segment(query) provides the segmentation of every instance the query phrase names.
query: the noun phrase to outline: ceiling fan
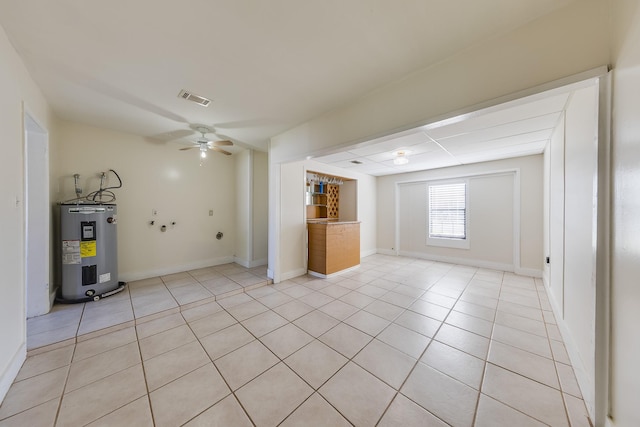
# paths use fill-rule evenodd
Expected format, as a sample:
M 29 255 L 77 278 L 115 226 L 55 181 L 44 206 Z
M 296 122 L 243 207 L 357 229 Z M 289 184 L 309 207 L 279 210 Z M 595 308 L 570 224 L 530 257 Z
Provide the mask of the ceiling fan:
M 200 127 L 194 128 L 202 135 L 192 146 L 188 147 L 180 148 L 181 151 L 188 150 L 195 148 L 199 148 L 202 158 L 205 158 L 209 149 L 227 155 L 231 155 L 232 153 L 221 148 L 220 147 L 233 145 L 232 141 L 228 140 L 224 140 L 214 141 L 208 139 L 205 135 L 208 133 L 212 133 L 211 129 L 203 126 L 198 126 Z

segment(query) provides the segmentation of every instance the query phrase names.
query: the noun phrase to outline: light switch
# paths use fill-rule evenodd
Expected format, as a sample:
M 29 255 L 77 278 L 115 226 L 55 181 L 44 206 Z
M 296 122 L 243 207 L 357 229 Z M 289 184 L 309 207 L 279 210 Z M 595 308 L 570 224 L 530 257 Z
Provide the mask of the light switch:
M 209 216 L 213 216 L 213 210 L 209 210 Z

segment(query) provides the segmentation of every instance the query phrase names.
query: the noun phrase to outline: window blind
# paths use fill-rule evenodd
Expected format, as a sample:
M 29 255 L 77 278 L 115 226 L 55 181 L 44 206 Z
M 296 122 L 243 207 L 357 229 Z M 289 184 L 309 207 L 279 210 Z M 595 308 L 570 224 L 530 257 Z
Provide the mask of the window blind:
M 429 194 L 428 201 L 428 220 L 429 238 L 436 238 L 466 239 L 466 183 L 454 183 L 456 184 L 434 185 L 429 185 L 428 190 Z

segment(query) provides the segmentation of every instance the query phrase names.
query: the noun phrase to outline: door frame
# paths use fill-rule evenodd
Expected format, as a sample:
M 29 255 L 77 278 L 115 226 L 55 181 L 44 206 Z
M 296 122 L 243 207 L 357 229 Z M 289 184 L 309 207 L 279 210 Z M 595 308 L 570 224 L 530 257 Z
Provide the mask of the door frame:
M 39 119 L 25 104 L 23 110 L 23 144 L 24 168 L 23 173 L 24 185 L 24 260 L 24 286 L 25 312 L 26 318 L 49 313 L 53 302 L 50 291 L 51 273 L 51 226 L 50 204 L 49 149 L 49 132 Z M 45 230 L 42 237 L 44 249 L 44 274 L 46 282 L 42 292 L 47 294 L 41 296 L 36 292 L 38 296 L 35 300 L 28 295 L 33 294 L 33 284 L 29 285 L 30 259 L 30 249 L 29 240 L 31 227 L 29 218 L 30 210 L 29 192 L 30 182 L 30 166 L 33 162 L 30 155 L 29 141 L 40 137 L 40 143 L 44 143 L 45 148 L 43 161 L 44 165 L 43 178 L 39 185 L 43 189 L 44 205 L 47 209 L 42 212 Z

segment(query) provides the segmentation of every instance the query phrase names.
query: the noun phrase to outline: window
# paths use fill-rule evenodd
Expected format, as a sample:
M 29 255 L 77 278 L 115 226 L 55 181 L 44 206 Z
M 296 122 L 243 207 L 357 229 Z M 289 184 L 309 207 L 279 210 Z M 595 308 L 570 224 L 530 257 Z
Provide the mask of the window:
M 427 244 L 430 245 L 460 247 L 468 248 L 466 188 L 466 182 L 448 184 L 428 185 L 428 233 Z

